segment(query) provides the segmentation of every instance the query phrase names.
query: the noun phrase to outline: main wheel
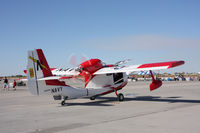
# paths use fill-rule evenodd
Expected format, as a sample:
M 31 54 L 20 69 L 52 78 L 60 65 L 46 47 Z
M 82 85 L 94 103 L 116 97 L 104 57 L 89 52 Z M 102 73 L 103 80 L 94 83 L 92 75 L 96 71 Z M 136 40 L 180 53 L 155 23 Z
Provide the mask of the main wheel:
M 66 104 L 64 100 L 61 102 L 62 107 L 63 106 Z
M 118 100 L 120 101 L 124 101 L 124 96 L 121 92 L 119 95 L 118 93 Z
M 90 100 L 95 100 L 95 97 L 93 95 L 91 98 L 90 96 Z

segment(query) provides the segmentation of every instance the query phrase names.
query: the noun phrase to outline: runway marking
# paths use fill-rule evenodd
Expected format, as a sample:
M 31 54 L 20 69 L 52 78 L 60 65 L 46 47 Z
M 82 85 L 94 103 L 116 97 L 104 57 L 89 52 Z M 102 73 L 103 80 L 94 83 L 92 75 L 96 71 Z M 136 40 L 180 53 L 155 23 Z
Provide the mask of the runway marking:
M 63 131 L 69 130 L 77 128 L 85 127 L 86 126 L 90 125 L 92 124 L 82 123 L 72 123 L 74 124 L 64 125 L 59 127 L 55 127 L 44 129 L 40 129 L 42 130 L 38 129 L 35 130 L 35 131 L 29 133 L 53 133 Z
M 111 102 L 111 104 L 119 104 L 121 102 Z

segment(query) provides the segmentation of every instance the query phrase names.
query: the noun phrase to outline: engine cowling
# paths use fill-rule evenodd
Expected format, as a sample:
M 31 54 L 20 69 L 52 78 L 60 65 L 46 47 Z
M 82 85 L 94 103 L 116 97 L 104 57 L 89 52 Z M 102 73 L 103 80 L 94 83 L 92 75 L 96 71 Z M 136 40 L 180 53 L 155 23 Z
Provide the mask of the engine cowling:
M 160 80 L 153 80 L 151 84 L 150 85 L 150 91 L 152 91 L 162 86 L 162 81 Z
M 94 76 L 93 74 L 92 76 L 92 74 L 103 67 L 103 65 L 101 61 L 102 60 L 96 59 L 91 59 L 86 61 L 82 63 L 81 63 L 78 69 L 80 72 L 80 74 L 83 78 L 84 76 L 85 82 L 85 88 L 89 82 Z
M 91 74 L 95 72 L 103 67 L 101 60 L 97 59 L 91 59 L 89 60 L 88 60 L 80 64 L 80 66 L 79 66 L 82 71 L 85 71 L 90 73 Z

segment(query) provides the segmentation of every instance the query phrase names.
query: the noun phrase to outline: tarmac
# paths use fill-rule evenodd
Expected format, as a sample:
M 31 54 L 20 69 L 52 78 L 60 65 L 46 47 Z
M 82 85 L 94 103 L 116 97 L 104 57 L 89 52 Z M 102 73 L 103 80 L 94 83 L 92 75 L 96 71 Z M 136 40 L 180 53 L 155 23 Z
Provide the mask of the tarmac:
M 7 92 L 1 89 L 0 92 L 0 132 L 3 133 L 74 133 L 109 133 L 113 132 L 118 133 L 132 132 L 139 133 L 200 133 L 200 82 L 196 81 L 190 82 L 185 81 L 174 82 L 164 82 L 162 87 L 152 92 L 149 91 L 149 86 L 150 82 L 129 82 L 127 86 L 119 91 L 124 94 L 125 98 L 124 102 L 118 102 L 114 93 L 97 98 L 94 102 L 87 99 L 78 99 L 65 101 L 69 104 L 65 106 L 60 106 L 60 101 L 54 101 L 52 96 L 35 96 L 31 95 L 26 87 L 17 87 L 16 91 L 11 90 Z

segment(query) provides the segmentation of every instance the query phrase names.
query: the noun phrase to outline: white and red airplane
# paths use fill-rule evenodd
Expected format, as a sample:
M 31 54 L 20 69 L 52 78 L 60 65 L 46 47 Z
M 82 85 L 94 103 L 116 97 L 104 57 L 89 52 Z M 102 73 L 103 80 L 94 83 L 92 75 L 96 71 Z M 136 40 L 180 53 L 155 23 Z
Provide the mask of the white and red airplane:
M 28 78 L 27 84 L 29 89 L 31 93 L 35 95 L 48 94 L 52 94 L 55 100 L 63 100 L 60 105 L 65 105 L 65 101 L 68 99 L 74 99 L 78 98 L 87 97 L 94 101 L 96 97 L 110 93 L 115 92 L 116 96 L 117 96 L 119 101 L 123 101 L 124 97 L 123 94 L 116 92 L 122 89 L 127 83 L 128 75 L 133 72 L 142 71 L 150 71 L 152 79 L 152 83 L 150 85 L 150 91 L 154 90 L 158 88 L 162 85 L 162 81 L 154 79 L 153 75 L 152 70 L 156 70 L 167 69 L 175 67 L 184 64 L 184 61 L 176 61 L 156 63 L 144 64 L 140 65 L 120 66 L 120 65 L 128 61 L 121 61 L 114 65 L 107 65 L 98 59 L 91 59 L 84 62 L 80 64 L 77 68 L 71 69 L 50 69 L 42 50 L 40 49 L 28 51 L 28 60 L 27 71 L 24 72 L 27 73 L 27 80 Z M 83 81 L 85 86 L 81 87 L 74 87 L 72 81 Z M 68 83 L 61 80 L 71 80 Z

